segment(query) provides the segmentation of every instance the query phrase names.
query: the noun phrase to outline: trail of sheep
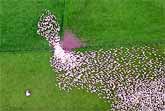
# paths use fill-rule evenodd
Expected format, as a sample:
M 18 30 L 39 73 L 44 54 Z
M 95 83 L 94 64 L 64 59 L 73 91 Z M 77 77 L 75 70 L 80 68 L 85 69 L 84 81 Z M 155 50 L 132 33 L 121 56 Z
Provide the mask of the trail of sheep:
M 48 40 L 49 44 L 53 49 L 53 55 L 50 61 L 52 66 L 55 71 L 59 73 L 57 77 L 59 87 L 64 90 L 69 91 L 76 87 L 79 88 L 85 89 L 90 92 L 98 94 L 99 97 L 103 98 L 109 102 L 113 100 L 113 111 L 131 111 L 133 110 L 138 111 L 146 111 L 150 110 L 162 111 L 165 109 L 164 105 L 165 101 L 165 66 L 164 60 L 165 62 L 164 54 L 158 54 L 160 53 L 159 49 L 149 47 L 131 48 L 119 48 L 107 50 L 89 51 L 84 52 L 74 51 L 65 52 L 61 45 L 60 37 L 58 34 L 60 30 L 59 26 L 54 16 L 48 10 L 40 19 L 38 26 L 38 34 L 44 37 Z M 151 102 L 153 101 L 159 101 L 157 102 Z

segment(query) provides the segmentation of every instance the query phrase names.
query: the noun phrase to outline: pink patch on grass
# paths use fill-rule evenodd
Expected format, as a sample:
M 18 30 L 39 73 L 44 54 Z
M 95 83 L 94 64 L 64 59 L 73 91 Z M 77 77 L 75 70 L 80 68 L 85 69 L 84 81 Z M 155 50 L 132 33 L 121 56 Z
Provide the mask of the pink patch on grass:
M 66 51 L 70 51 L 75 48 L 80 48 L 82 44 L 81 43 L 81 42 L 72 32 L 66 31 L 65 30 L 63 39 L 61 43 L 62 44 L 62 48 Z

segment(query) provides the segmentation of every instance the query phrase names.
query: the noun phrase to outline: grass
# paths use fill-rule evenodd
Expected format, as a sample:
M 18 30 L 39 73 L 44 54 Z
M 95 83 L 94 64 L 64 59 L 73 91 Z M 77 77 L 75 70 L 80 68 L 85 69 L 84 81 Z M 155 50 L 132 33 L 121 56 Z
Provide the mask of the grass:
M 0 55 L 1 64 L 0 83 L 0 111 L 104 111 L 110 107 L 110 105 L 105 102 L 97 97 L 96 95 L 85 92 L 87 91 L 79 90 L 75 89 L 69 93 L 62 91 L 60 91 L 58 87 L 56 85 L 56 76 L 54 72 L 50 67 L 49 60 L 50 54 L 47 52 L 29 52 L 9 53 L 5 53 L 1 52 Z M 30 88 L 32 92 L 32 96 L 28 97 L 27 98 L 24 94 L 26 89 L 27 89 Z
M 64 29 L 68 29 L 72 30 L 76 35 L 85 41 L 90 48 L 99 47 L 103 48 L 108 47 L 108 48 L 121 47 L 121 46 L 126 47 L 146 45 L 159 45 L 164 47 L 165 41 L 165 2 L 162 0 L 107 0 L 70 0 L 66 0 L 66 6 L 64 12 L 63 12 L 64 6 L 64 0 L 7 0 L 0 0 L 2 8 L 1 13 L 1 42 L 0 49 L 1 51 L 12 50 L 39 50 L 48 49 L 48 45 L 46 41 L 39 38 L 40 37 L 36 34 L 37 26 L 37 22 L 41 14 L 43 9 L 48 9 L 55 13 L 57 17 L 59 22 L 61 23 L 63 13 L 65 13 L 64 22 Z
M 55 12 L 59 22 L 61 23 L 61 15 L 63 8 L 63 2 L 61 2 L 61 0 L 17 0 L 7 0 L 9 1 L 4 0 L 0 0 L 1 8 L 2 6 L 1 15 L 1 20 L 2 18 L 1 27 L 1 39 L 0 50 L 3 51 L 9 50 L 9 51 L 34 49 L 48 49 L 48 45 L 47 42 L 39 38 L 39 37 L 36 33 L 37 28 L 37 24 L 38 20 L 44 9 L 50 9 L 54 14 Z
M 64 5 L 63 0 L 0 0 L 0 40 L 0 106 L 0 111 L 56 111 L 54 110 L 63 111 L 100 111 L 108 109 L 110 106 L 102 100 L 93 95 L 81 90 L 76 89 L 69 93 L 64 92 L 59 90 L 56 84 L 55 78 L 56 74 L 50 69 L 49 60 L 50 55 L 48 51 L 49 48 L 47 42 L 39 37 L 36 33 L 38 20 L 44 8 L 45 9 L 49 9 L 56 15 L 60 24 L 62 23 L 62 17 Z M 165 53 L 165 0 L 66 0 L 64 23 L 64 29 L 71 29 L 78 37 L 86 42 L 88 46 L 79 50 L 89 50 L 103 48 L 110 49 L 108 48 L 140 46 L 147 45 L 157 47 L 161 47 Z M 24 92 L 29 87 L 32 91 L 32 97 L 25 97 Z M 30 50 L 27 52 L 19 52 L 19 51 Z M 35 50 L 46 50 L 41 52 Z
M 164 33 L 165 25 L 165 10 L 164 5 L 165 7 L 165 2 L 158 0 L 157 1 L 153 0 L 105 0 L 99 1 L 101 0 L 95 0 L 95 2 L 92 1 L 94 0 L 82 1 L 72 0 L 72 2 L 69 2 L 66 8 L 69 11 L 66 11 L 66 27 L 70 28 L 81 38 L 86 40 L 88 45 L 92 46 L 93 47 L 98 46 L 103 48 L 108 46 L 109 48 L 120 47 L 122 46 L 125 47 L 146 45 L 146 44 L 150 45 L 157 44 L 162 45 L 160 44 L 165 44 L 165 31 Z M 69 8 L 72 7 L 74 8 Z

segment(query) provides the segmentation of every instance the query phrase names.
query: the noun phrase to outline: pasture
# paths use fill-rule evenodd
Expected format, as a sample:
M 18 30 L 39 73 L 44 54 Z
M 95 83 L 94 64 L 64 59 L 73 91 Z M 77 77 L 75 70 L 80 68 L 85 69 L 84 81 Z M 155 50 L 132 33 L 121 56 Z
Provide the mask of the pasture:
M 0 38 L 0 105 L 0 111 L 56 111 L 54 110 L 63 111 L 105 111 L 112 106 L 95 95 L 82 90 L 75 89 L 68 93 L 60 90 L 56 85 L 56 73 L 50 68 L 49 59 L 51 55 L 47 41 L 43 39 L 36 34 L 38 20 L 44 9 L 48 9 L 55 14 L 62 28 L 63 29 L 68 29 L 72 31 L 82 40 L 87 44 L 86 47 L 78 49 L 76 50 L 96 50 L 101 48 L 108 49 L 122 47 L 131 47 L 148 46 L 160 49 L 165 54 L 165 0 L 66 0 L 66 2 L 63 0 L 0 0 L 0 21 L 1 25 Z M 33 96 L 27 97 L 23 94 L 27 88 L 30 88 Z M 63 31 L 62 29 L 61 36 Z

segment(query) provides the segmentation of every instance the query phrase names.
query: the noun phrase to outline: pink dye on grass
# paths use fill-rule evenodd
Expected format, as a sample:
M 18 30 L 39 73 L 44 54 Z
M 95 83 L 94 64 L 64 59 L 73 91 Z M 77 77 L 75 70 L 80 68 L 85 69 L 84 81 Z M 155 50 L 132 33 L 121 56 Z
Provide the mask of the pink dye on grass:
M 75 48 L 80 48 L 82 46 L 81 42 L 73 33 L 69 31 L 66 31 L 65 30 L 64 35 L 61 45 L 62 43 L 62 48 L 66 51 L 70 51 Z

